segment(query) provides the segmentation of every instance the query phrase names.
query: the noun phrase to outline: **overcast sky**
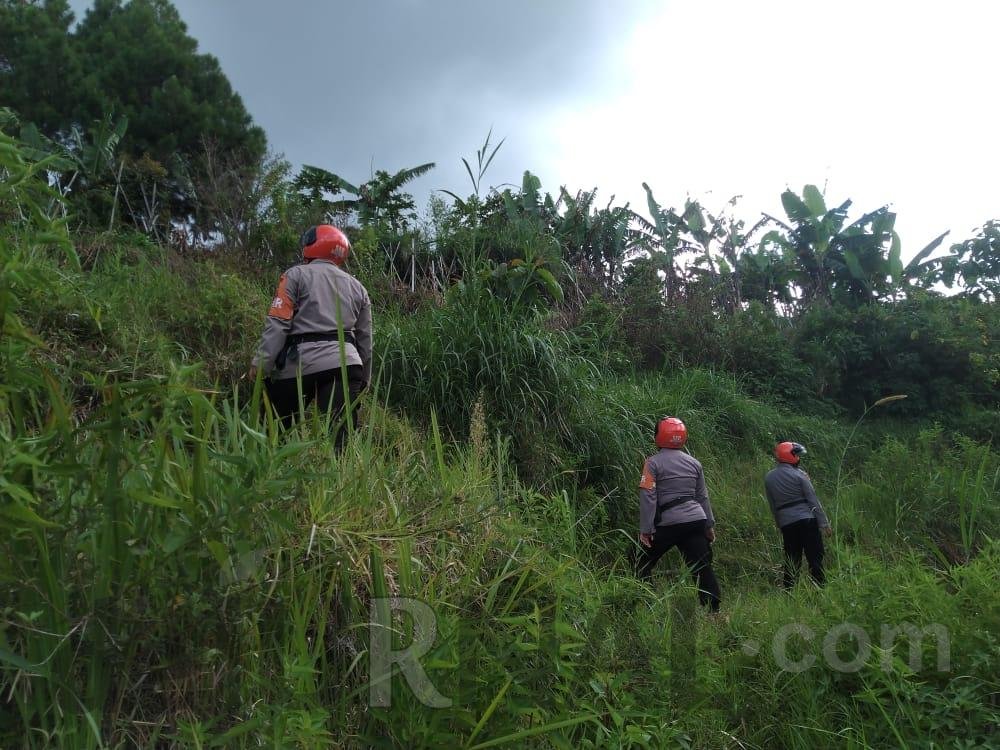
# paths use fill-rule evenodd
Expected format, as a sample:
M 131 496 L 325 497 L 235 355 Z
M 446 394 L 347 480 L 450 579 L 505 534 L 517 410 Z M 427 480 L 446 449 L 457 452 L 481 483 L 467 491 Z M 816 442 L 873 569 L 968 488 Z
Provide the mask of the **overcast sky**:
M 757 0 L 490 0 L 173 0 L 202 50 L 215 55 L 274 149 L 294 162 L 319 165 L 354 181 L 365 181 L 374 168 L 392 171 L 433 160 L 439 167 L 411 185 L 423 206 L 431 190 L 472 191 L 460 157 L 471 159 L 489 130 L 506 141 L 486 177 L 486 184 L 518 183 L 525 168 L 539 175 L 546 191 L 598 187 L 605 202 L 613 194 L 645 213 L 644 180 L 664 205 L 681 205 L 688 194 L 715 209 L 739 193 L 739 214 L 753 219 L 762 211 L 780 213 L 780 191 L 812 182 L 826 190 L 829 203 L 852 197 L 856 215 L 888 203 L 896 210 L 906 258 L 947 228 L 958 241 L 1000 212 L 1000 150 L 997 146 L 1000 101 L 995 39 L 1000 23 L 1000 3 L 983 0 Z M 91 3 L 72 0 L 79 16 Z

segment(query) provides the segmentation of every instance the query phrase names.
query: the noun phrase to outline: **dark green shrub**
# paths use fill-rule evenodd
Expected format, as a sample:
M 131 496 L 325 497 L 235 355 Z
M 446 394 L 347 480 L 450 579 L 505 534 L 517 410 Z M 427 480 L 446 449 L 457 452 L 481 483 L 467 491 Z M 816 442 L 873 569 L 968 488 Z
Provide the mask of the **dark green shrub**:
M 885 395 L 906 394 L 908 398 L 894 407 L 896 414 L 912 417 L 932 416 L 954 426 L 972 409 L 996 412 L 996 404 L 1000 402 L 1000 381 L 996 377 L 995 344 L 1000 326 L 1000 316 L 994 307 L 968 300 L 923 296 L 890 305 L 870 305 L 855 309 L 819 306 L 811 308 L 796 325 L 795 350 L 812 372 L 811 382 L 816 396 L 831 399 L 856 413 Z

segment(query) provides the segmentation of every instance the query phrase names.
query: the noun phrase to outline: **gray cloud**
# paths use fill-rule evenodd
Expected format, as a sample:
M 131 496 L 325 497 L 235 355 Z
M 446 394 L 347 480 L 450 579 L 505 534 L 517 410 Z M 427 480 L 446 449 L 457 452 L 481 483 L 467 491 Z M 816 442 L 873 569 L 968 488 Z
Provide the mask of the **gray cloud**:
M 515 0 L 499 3 L 464 0 L 372 0 L 365 2 L 242 0 L 175 0 L 175 4 L 203 51 L 216 55 L 256 121 L 265 128 L 272 148 L 296 163 L 314 163 L 354 180 L 366 180 L 373 168 L 393 170 L 435 160 L 439 168 L 412 185 L 421 201 L 435 187 L 464 192 L 470 187 L 459 158 L 471 156 L 492 126 L 495 140 L 507 139 L 486 179 L 492 184 L 517 181 L 527 167 L 546 176 L 544 145 L 557 135 L 544 132 L 547 113 L 596 101 L 621 87 L 624 74 L 616 54 L 627 34 L 652 6 L 651 0 L 612 3 L 599 0 Z M 73 7 L 80 16 L 90 2 L 74 0 Z M 546 180 L 545 189 L 554 190 L 558 185 Z

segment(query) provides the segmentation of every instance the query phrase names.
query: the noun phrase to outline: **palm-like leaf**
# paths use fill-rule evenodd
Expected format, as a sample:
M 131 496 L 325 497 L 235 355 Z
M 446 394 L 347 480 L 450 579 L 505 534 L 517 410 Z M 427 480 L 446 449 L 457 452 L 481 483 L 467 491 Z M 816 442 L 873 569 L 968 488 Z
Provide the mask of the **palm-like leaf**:
M 949 231 L 945 231 L 914 256 L 906 266 L 903 272 L 903 276 L 908 279 L 916 278 L 922 275 L 926 270 L 928 265 L 931 261 L 925 262 L 925 259 L 941 245 L 943 241 L 949 233 Z
M 411 168 L 400 170 L 391 176 L 386 182 L 384 186 L 388 192 L 394 192 L 407 183 L 425 174 L 434 169 L 436 165 L 433 161 Z
M 296 189 L 312 189 L 316 187 L 322 187 L 334 193 L 342 190 L 355 195 L 360 195 L 360 189 L 340 176 L 322 168 L 304 164 L 294 182 Z

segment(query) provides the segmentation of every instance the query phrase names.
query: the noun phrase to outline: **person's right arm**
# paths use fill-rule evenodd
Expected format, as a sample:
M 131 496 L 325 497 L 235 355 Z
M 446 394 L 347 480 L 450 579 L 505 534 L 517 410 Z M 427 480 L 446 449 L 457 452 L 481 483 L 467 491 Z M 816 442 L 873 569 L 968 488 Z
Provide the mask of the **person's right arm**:
M 651 546 L 652 537 L 655 533 L 656 499 L 656 480 L 648 460 L 644 464 L 639 486 L 640 522 L 640 542 L 647 547 Z
M 777 502 L 775 498 L 766 476 L 764 481 L 765 493 L 768 503 L 769 509 L 771 512 L 776 525 L 778 525 L 778 514 L 776 509 L 777 505 Z
M 265 325 L 252 363 L 253 367 L 261 370 L 266 377 L 274 367 L 274 361 L 283 347 L 295 313 L 293 280 L 290 281 L 288 274 L 283 274 L 280 280 L 265 321 Z

